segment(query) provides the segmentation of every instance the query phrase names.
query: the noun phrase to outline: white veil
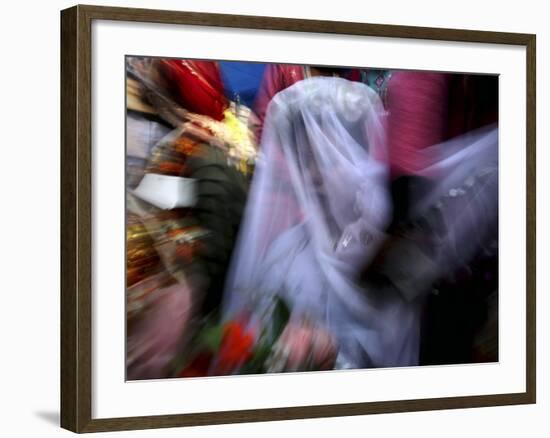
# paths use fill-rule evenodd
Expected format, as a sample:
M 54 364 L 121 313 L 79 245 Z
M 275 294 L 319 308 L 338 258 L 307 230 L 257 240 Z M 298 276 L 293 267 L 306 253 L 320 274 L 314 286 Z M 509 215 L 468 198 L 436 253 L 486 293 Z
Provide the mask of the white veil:
M 384 128 L 384 111 L 378 95 L 366 85 L 337 78 L 318 78 L 301 81 L 276 95 L 269 106 L 263 132 L 260 157 L 253 179 L 249 198 L 226 286 L 224 309 L 225 315 L 231 315 L 246 306 L 261 307 L 268 297 L 278 293 L 290 305 L 293 317 L 305 317 L 327 328 L 337 340 L 339 350 L 338 367 L 352 367 L 408 365 L 417 363 L 418 347 L 418 304 L 404 301 L 397 293 L 381 296 L 375 291 L 366 291 L 358 287 L 355 281 L 358 268 L 364 266 L 376 254 L 391 216 L 391 206 L 388 188 Z

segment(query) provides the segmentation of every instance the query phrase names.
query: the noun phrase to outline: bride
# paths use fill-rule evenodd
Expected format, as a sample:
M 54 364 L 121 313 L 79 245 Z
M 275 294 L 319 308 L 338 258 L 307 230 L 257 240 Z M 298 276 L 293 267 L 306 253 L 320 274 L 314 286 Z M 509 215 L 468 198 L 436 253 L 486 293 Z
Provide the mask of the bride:
M 232 315 L 253 302 L 254 310 L 268 305 L 270 296 L 279 295 L 292 310 L 290 327 L 307 328 L 313 346 L 322 344 L 319 339 L 329 340 L 337 368 L 354 368 L 414 365 L 418 360 L 420 304 L 416 301 L 406 301 L 397 293 L 362 289 L 356 281 L 360 269 L 376 255 L 391 217 L 382 105 L 376 93 L 365 85 L 337 78 L 319 78 L 301 81 L 276 95 L 269 106 L 263 132 L 261 152 L 225 291 L 225 315 Z M 292 338 L 292 334 L 284 333 L 283 337 Z
M 425 165 L 417 174 L 429 181 L 431 189 L 424 195 L 411 200 L 416 217 L 429 226 L 420 229 L 419 247 L 408 241 L 390 247 L 389 266 L 384 267 L 391 285 L 358 281 L 361 274 L 374 259 L 387 252 L 389 239 L 386 233 L 392 217 L 392 204 L 388 187 L 388 161 L 385 139 L 384 109 L 377 94 L 366 85 L 337 78 L 317 77 L 298 82 L 275 96 L 269 105 L 264 125 L 261 148 L 242 225 L 226 283 L 223 314 L 229 318 L 246 308 L 253 308 L 257 320 L 277 295 L 291 308 L 290 321 L 280 339 L 283 361 L 271 371 L 309 369 L 388 367 L 417 365 L 419 361 L 420 321 L 426 291 L 435 280 L 468 261 L 486 239 L 493 237 L 498 221 L 498 126 L 489 126 L 421 151 Z

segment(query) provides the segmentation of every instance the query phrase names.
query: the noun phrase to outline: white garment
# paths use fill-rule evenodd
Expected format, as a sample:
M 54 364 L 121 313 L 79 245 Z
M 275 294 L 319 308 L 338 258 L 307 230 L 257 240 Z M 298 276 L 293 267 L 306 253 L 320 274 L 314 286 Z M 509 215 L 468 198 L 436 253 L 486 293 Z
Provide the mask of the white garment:
M 281 295 L 289 304 L 294 318 L 306 317 L 329 330 L 338 342 L 340 364 L 350 367 L 414 365 L 418 360 L 419 324 L 419 305 L 415 302 L 407 302 L 397 293 L 382 294 L 360 288 L 354 280 L 359 268 L 365 266 L 376 254 L 391 216 L 391 207 L 388 189 L 384 128 L 382 121 L 384 110 L 377 94 L 366 85 L 337 78 L 318 77 L 301 81 L 276 95 L 269 106 L 264 126 L 260 157 L 254 176 L 247 206 L 225 291 L 225 314 L 230 315 L 247 305 L 257 309 L 273 294 Z

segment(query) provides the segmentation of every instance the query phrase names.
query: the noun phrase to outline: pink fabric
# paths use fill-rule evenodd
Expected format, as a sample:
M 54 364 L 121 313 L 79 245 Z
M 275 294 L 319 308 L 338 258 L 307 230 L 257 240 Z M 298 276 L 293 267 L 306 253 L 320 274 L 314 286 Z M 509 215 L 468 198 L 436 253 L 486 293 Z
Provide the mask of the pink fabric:
M 444 141 L 447 133 L 448 111 L 449 75 L 440 73 L 414 72 L 401 71 L 393 74 L 388 85 L 387 98 L 389 115 L 388 126 L 388 153 L 392 177 L 415 174 L 421 169 L 429 165 L 429 157 L 422 153 L 423 149 Z
M 191 292 L 187 287 L 180 284 L 175 284 L 164 289 L 157 290 L 151 294 L 150 301 L 135 323 L 128 327 L 127 338 L 127 376 L 128 380 L 163 378 L 168 377 L 170 363 L 179 351 L 185 330 L 188 326 L 191 316 Z

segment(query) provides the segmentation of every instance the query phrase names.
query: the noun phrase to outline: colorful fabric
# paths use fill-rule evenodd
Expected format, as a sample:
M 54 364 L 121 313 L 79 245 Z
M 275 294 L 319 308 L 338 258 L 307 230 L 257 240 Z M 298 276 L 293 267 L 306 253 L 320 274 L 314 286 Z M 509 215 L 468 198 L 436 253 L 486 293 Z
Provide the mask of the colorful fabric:
M 216 120 L 222 120 L 224 111 L 227 107 L 228 103 L 224 93 L 224 88 L 219 69 L 218 63 L 211 61 L 198 61 L 175 59 L 164 59 L 160 61 L 160 69 L 165 81 L 177 102 L 189 111 L 208 116 Z

